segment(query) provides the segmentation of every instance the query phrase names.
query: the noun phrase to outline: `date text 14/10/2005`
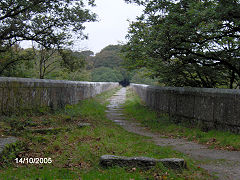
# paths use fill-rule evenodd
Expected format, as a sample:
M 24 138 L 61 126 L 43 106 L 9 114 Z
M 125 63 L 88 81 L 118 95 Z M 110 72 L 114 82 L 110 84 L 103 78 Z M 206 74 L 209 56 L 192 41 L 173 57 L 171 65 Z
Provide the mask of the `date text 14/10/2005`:
M 16 158 L 15 161 L 18 165 L 18 163 L 25 164 L 25 163 L 28 164 L 48 164 L 52 163 L 52 159 L 50 158 Z

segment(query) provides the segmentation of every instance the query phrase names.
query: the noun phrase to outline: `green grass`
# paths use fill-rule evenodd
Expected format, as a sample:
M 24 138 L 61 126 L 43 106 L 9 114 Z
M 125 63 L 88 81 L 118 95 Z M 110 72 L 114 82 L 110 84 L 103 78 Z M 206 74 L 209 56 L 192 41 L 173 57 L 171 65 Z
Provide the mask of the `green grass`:
M 144 105 L 139 98 L 130 88 L 127 92 L 127 100 L 124 106 L 126 115 L 131 119 L 134 119 L 141 122 L 145 126 L 149 127 L 151 130 L 159 132 L 164 135 L 169 137 L 180 138 L 185 138 L 189 140 L 208 145 L 210 148 L 214 148 L 230 150 L 240 150 L 240 135 L 216 130 L 211 130 L 207 132 L 203 132 L 198 128 L 190 127 L 185 124 L 176 124 L 172 122 L 167 114 L 158 114 Z
M 65 109 L 54 114 L 47 114 L 40 116 L 34 116 L 30 118 L 32 122 L 43 128 L 48 127 L 67 127 L 72 129 L 69 131 L 63 131 L 53 134 L 25 133 L 25 129 L 30 127 L 23 127 L 21 138 L 26 144 L 24 148 L 14 157 L 11 153 L 12 160 L 1 164 L 0 173 L 0 179 L 79 179 L 80 176 L 83 180 L 108 179 L 118 180 L 127 179 L 152 179 L 156 178 L 169 179 L 209 179 L 209 175 L 197 167 L 194 166 L 193 161 L 186 156 L 167 147 L 161 147 L 149 142 L 147 138 L 127 132 L 122 128 L 118 126 L 106 118 L 105 110 L 107 102 L 105 100 L 113 95 L 114 91 L 110 91 L 91 99 L 85 100 L 78 104 L 73 106 L 68 105 Z M 183 158 L 187 161 L 188 169 L 181 172 L 168 169 L 160 164 L 155 168 L 148 170 L 114 167 L 105 169 L 99 166 L 99 157 L 107 154 L 126 156 L 145 156 L 155 158 Z M 29 157 L 52 158 L 52 164 L 17 164 L 13 161 L 16 156 L 25 158 Z M 77 128 L 76 125 L 80 122 L 86 122 L 91 123 L 91 127 Z M 18 117 L 24 123 L 24 118 L 29 119 L 29 117 Z M 4 157 L 8 157 L 6 153 Z M 30 128 L 37 128 L 35 126 Z

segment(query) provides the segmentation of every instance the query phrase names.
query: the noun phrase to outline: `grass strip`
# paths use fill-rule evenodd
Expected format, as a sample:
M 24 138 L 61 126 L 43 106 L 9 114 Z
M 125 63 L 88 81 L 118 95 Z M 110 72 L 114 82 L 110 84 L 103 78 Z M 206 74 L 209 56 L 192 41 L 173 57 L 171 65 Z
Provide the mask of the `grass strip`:
M 194 127 L 192 127 L 186 124 L 177 124 L 173 123 L 167 114 L 159 114 L 146 106 L 141 101 L 141 100 L 132 89 L 128 89 L 127 94 L 127 100 L 124 106 L 124 110 L 126 114 L 129 118 L 134 119 L 140 122 L 145 126 L 148 127 L 153 131 L 158 132 L 169 137 L 178 138 L 183 138 L 200 143 L 205 144 L 209 146 L 209 148 L 223 149 L 233 151 L 240 151 L 240 135 L 222 131 L 216 130 L 211 130 L 207 132 L 201 131 L 201 129 Z

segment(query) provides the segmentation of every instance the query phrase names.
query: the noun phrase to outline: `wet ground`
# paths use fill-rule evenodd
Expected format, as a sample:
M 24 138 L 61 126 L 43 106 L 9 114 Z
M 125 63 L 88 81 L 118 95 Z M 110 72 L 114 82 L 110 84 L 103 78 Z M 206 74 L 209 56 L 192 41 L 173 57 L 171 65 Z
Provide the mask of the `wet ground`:
M 148 130 L 140 125 L 140 123 L 132 122 L 126 120 L 122 112 L 122 105 L 125 101 L 126 97 L 126 88 L 121 88 L 115 95 L 109 99 L 110 103 L 107 107 L 108 107 L 107 111 L 107 117 L 111 120 L 120 125 L 125 129 L 130 132 L 132 132 L 144 136 L 150 137 L 152 141 L 156 144 L 160 146 L 170 146 L 174 149 L 188 155 L 199 162 L 199 166 L 209 171 L 209 173 L 218 176 L 222 180 L 228 179 L 235 180 L 240 180 L 240 152 L 235 151 L 233 152 L 221 150 L 209 149 L 208 150 L 207 146 L 202 145 L 192 142 L 187 141 L 183 139 L 177 139 L 167 138 L 162 135 L 158 133 L 153 133 Z

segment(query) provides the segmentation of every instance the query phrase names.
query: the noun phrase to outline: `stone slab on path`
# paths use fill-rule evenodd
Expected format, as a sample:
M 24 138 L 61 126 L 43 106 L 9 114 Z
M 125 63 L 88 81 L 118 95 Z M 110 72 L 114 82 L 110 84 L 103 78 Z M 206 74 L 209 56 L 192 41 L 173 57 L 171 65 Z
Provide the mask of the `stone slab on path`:
M 91 123 L 78 123 L 77 126 L 79 128 L 87 127 L 91 126 Z
M 179 170 L 183 169 L 187 167 L 185 162 L 184 159 L 172 158 L 161 159 L 157 159 L 146 157 L 128 157 L 109 155 L 102 155 L 100 159 L 100 165 L 104 167 L 120 166 L 123 167 L 134 167 L 149 168 L 153 167 L 157 165 L 157 163 L 162 163 L 165 167 L 177 170 Z
M 235 152 L 220 150 L 212 149 L 208 149 L 208 147 L 204 145 L 198 144 L 194 142 L 190 142 L 183 139 L 176 139 L 165 137 L 159 133 L 153 133 L 148 129 L 142 126 L 138 123 L 134 122 L 124 119 L 124 116 L 119 116 L 119 114 L 116 116 L 113 114 L 117 112 L 122 114 L 122 105 L 125 101 L 126 97 L 126 88 L 122 88 L 114 96 L 109 99 L 109 103 L 107 111 L 107 117 L 114 122 L 122 126 L 126 130 L 133 133 L 151 138 L 151 139 L 156 145 L 163 146 L 169 146 L 176 150 L 188 155 L 194 159 L 198 161 L 198 165 L 208 171 L 210 174 L 217 175 L 220 180 L 240 180 L 240 151 L 233 151 Z M 121 121 L 115 121 L 119 119 Z
M 0 138 L 0 155 L 6 145 L 14 143 L 18 140 L 16 137 L 3 137 L 5 138 Z

